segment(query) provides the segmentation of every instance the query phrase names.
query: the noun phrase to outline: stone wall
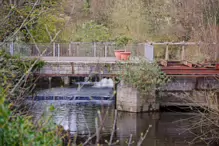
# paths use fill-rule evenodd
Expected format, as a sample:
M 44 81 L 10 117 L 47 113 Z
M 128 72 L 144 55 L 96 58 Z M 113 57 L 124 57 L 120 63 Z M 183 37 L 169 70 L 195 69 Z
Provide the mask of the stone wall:
M 41 74 L 72 74 L 72 65 L 69 63 L 47 63 L 40 71 Z
M 40 71 L 41 74 L 70 74 L 74 75 L 86 74 L 88 75 L 93 73 L 104 74 L 115 74 L 119 73 L 119 66 L 114 63 L 86 63 L 74 62 L 76 63 L 70 62 L 59 62 L 55 63 L 47 63 Z

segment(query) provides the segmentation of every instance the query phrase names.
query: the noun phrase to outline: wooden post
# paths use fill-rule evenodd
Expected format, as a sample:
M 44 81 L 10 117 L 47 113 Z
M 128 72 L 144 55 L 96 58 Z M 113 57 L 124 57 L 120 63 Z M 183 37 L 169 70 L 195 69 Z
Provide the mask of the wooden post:
M 216 49 L 215 54 L 215 62 L 219 61 L 218 60 L 218 57 L 219 53 L 218 55 L 219 51 L 218 49 L 219 49 L 216 42 L 215 44 L 214 42 L 214 48 Z
M 165 53 L 165 60 L 169 60 L 169 47 L 167 43 Z
M 96 55 L 96 48 L 97 50 L 96 46 L 96 42 L 94 42 L 93 45 L 93 54 L 94 52 L 93 57 L 96 57 L 97 53 Z
M 52 81 L 52 77 L 49 77 L 49 90 L 52 86 L 52 82 L 50 81 Z
M 181 53 L 181 60 L 184 60 L 185 58 L 185 45 L 183 43 Z M 183 42 L 184 42 L 184 41 L 183 40 Z
M 57 44 L 53 43 L 53 57 L 57 56 L 56 55 L 56 45 Z
M 107 45 L 106 43 L 104 47 L 105 51 L 105 57 L 107 57 L 108 53 L 108 52 L 107 48 L 108 50 Z

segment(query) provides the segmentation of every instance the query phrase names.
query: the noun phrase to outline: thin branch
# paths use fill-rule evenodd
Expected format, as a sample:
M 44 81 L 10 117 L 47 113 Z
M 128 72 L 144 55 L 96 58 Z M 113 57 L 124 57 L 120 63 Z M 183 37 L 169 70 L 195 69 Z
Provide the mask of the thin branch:
M 7 41 L 14 37 L 20 30 L 25 24 L 29 17 L 33 14 L 34 10 L 37 5 L 39 1 L 40 0 L 36 0 L 36 1 L 33 6 L 30 12 L 24 20 L 20 26 L 12 35 L 13 36 L 11 36 L 3 41 L 0 45 L 0 47 Z
M 38 46 L 33 36 L 30 32 L 28 28 L 27 27 L 26 25 L 25 28 L 26 29 L 28 33 L 31 37 L 38 52 L 39 53 L 41 53 L 39 48 L 38 47 Z

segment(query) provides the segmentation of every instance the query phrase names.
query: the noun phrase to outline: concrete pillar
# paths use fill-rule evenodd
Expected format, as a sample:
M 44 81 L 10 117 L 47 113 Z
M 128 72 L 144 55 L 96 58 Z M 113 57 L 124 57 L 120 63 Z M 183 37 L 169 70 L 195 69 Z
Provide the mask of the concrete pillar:
M 52 77 L 49 77 L 49 88 L 51 88 L 51 83 Z
M 64 86 L 65 85 L 67 85 L 67 87 L 70 83 L 70 79 L 67 75 L 66 77 L 63 77 Z
M 140 94 L 138 90 L 132 87 L 125 85 L 122 83 L 120 83 L 117 87 L 117 93 L 116 104 L 117 110 L 121 111 L 136 112 L 140 112 L 155 111 L 159 110 L 159 104 L 156 100 L 156 97 L 155 92 L 147 96 L 143 97 Z

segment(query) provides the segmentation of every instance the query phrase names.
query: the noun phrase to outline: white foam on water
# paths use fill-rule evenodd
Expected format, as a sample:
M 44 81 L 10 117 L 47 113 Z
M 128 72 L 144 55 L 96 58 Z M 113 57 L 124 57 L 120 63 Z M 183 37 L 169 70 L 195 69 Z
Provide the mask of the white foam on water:
M 104 78 L 99 82 L 94 83 L 94 86 L 91 87 L 100 88 L 113 88 L 114 87 L 114 83 L 112 79 L 111 78 L 109 79 Z

